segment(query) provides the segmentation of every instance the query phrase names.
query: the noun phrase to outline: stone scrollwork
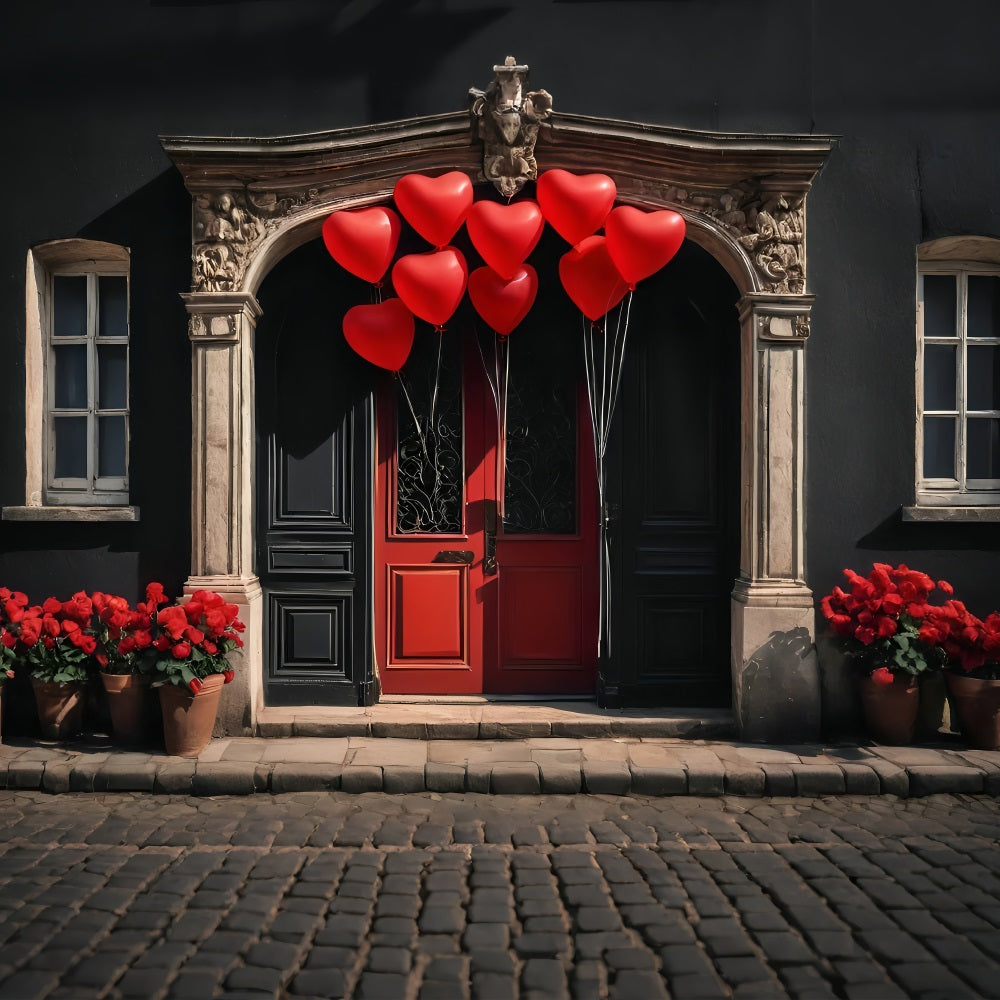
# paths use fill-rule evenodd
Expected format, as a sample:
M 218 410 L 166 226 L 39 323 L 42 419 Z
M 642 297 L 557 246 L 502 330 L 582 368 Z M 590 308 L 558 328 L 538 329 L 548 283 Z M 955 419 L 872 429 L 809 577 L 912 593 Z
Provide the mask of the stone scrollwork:
M 274 192 L 231 190 L 195 194 L 193 198 L 193 267 L 192 286 L 195 291 L 234 291 L 240 288 L 243 276 L 259 244 L 297 208 L 316 199 L 319 194 L 318 189 L 312 188 L 279 198 Z
M 526 182 L 538 178 L 534 150 L 540 124 L 552 116 L 552 96 L 545 90 L 524 92 L 529 66 L 517 64 L 513 56 L 507 56 L 503 65 L 494 65 L 495 78 L 486 90 L 469 89 L 470 113 L 474 132 L 484 144 L 483 174 L 508 200 L 520 191 Z
M 690 190 L 675 185 L 655 186 L 657 201 L 688 208 L 714 220 L 730 231 L 749 256 L 760 276 L 762 290 L 777 294 L 803 294 L 805 290 L 804 230 L 804 194 L 789 195 L 764 189 L 759 178 L 751 178 L 722 191 Z M 638 185 L 641 193 L 653 193 L 647 183 Z
M 805 288 L 805 271 L 802 250 L 804 239 L 804 195 L 794 196 L 763 190 L 752 182 L 746 182 L 729 189 L 718 197 L 717 205 L 705 213 L 737 232 L 738 241 L 749 253 L 762 277 L 765 288 L 772 293 L 802 294 Z

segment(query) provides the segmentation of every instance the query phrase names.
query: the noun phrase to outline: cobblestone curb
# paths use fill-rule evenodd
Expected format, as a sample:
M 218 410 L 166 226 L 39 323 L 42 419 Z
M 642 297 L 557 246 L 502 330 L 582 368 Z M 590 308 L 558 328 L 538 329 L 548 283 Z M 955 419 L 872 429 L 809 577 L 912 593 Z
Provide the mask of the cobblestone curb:
M 687 765 L 665 759 L 662 765 L 642 765 L 626 760 L 593 759 L 576 763 L 505 759 L 374 764 L 369 759 L 379 748 L 368 743 L 364 763 L 343 763 L 256 759 L 218 760 L 218 753 L 196 760 L 136 753 L 86 755 L 43 748 L 0 747 L 0 788 L 49 792 L 141 792 L 203 796 L 235 796 L 323 791 L 354 793 L 475 792 L 506 795 L 579 794 L 719 797 L 878 795 L 917 797 L 944 793 L 1000 795 L 1000 753 L 977 751 L 877 748 L 864 760 L 832 761 L 829 754 L 801 755 L 791 761 L 735 762 L 724 746 L 716 748 L 716 764 L 704 750 Z M 264 746 L 259 756 L 281 756 L 281 741 L 256 741 Z M 649 744 L 643 744 L 645 760 L 650 758 Z

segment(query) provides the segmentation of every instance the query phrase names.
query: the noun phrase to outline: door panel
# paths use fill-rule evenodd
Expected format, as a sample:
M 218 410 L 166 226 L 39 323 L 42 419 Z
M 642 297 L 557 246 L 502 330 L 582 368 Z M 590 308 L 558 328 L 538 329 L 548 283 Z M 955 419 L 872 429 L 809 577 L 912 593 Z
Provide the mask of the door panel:
M 594 691 L 597 648 L 597 519 L 592 446 L 584 392 L 577 378 L 578 330 L 571 316 L 556 321 L 543 303 L 493 358 L 494 342 L 466 333 L 464 359 L 454 355 L 464 343 L 450 331 L 444 335 L 443 378 L 435 383 L 436 344 L 430 333 L 403 373 L 409 401 L 400 386 L 379 401 L 377 510 L 386 521 L 376 541 L 376 566 L 385 567 L 386 585 L 376 596 L 376 644 L 382 689 L 387 693 L 585 693 Z M 500 428 L 495 400 L 484 372 L 509 353 L 509 384 L 506 433 Z M 410 404 L 421 422 L 438 384 L 438 407 L 431 440 L 418 440 Z M 438 455 L 443 466 L 439 476 L 426 466 Z M 462 372 L 460 384 L 448 370 Z
M 268 276 L 259 293 L 264 312 L 255 339 L 257 414 L 257 571 L 264 594 L 265 701 L 269 704 L 357 704 L 371 698 L 371 579 L 372 373 L 339 336 L 331 336 L 329 316 L 341 314 L 358 292 L 331 262 L 318 241 L 290 254 Z
M 730 698 L 730 593 L 738 568 L 739 327 L 735 308 L 736 290 L 720 267 L 701 249 L 687 243 L 668 268 L 642 285 L 635 295 L 610 463 L 612 595 L 609 660 L 601 667 L 606 700 L 634 703 L 650 700 L 676 705 L 725 704 Z

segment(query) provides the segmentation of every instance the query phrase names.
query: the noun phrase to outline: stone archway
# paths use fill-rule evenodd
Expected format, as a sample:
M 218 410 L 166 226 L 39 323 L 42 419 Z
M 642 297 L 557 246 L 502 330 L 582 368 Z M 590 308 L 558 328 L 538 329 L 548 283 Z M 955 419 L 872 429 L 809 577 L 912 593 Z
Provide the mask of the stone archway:
M 560 168 L 583 173 L 601 171 L 615 178 L 620 201 L 649 209 L 672 208 L 686 217 L 689 238 L 709 251 L 725 268 L 740 290 L 742 427 L 741 460 L 740 573 L 733 588 L 733 703 L 742 732 L 753 738 L 819 729 L 818 688 L 813 648 L 814 608 L 804 569 L 804 360 L 813 298 L 806 291 L 805 203 L 808 190 L 831 148 L 832 137 L 809 135 L 740 135 L 696 132 L 560 114 L 551 133 L 543 131 L 535 151 L 540 170 Z M 396 180 L 405 173 L 459 170 L 481 178 L 480 150 L 463 112 L 387 124 L 275 139 L 166 137 L 161 140 L 193 198 L 193 290 L 185 295 L 192 346 L 193 444 L 192 551 L 188 590 L 211 586 L 245 607 L 248 624 L 244 702 L 223 724 L 233 731 L 253 725 L 261 704 L 261 591 L 253 570 L 253 332 L 260 310 L 254 294 L 270 268 L 290 250 L 315 237 L 330 210 L 389 200 Z

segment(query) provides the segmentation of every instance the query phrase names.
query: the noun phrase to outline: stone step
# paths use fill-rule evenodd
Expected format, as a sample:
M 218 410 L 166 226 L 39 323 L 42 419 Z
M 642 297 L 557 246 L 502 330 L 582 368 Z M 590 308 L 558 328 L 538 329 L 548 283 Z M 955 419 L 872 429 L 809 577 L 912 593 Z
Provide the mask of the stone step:
M 261 737 L 331 737 L 367 736 L 412 739 L 473 739 L 496 740 L 542 737 L 597 738 L 619 737 L 727 740 L 736 737 L 736 726 L 731 710 L 710 708 L 681 709 L 603 709 L 591 700 L 528 701 L 467 696 L 393 697 L 368 707 L 266 707 L 258 714 L 256 734 Z

